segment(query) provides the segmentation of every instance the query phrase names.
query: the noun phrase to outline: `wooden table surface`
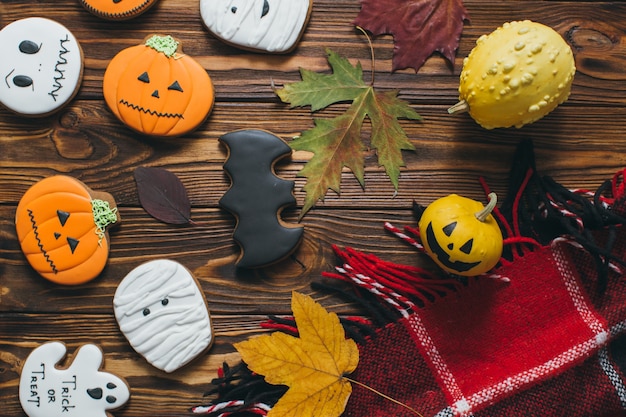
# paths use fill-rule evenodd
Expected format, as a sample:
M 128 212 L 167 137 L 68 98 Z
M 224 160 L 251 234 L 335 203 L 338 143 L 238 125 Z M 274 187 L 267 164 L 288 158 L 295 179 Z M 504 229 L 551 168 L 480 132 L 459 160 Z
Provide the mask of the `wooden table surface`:
M 231 183 L 222 168 L 227 153 L 217 137 L 237 129 L 266 129 L 287 140 L 314 126 L 310 108 L 289 109 L 272 91 L 272 80 L 279 85 L 300 80 L 299 67 L 323 73 L 329 71 L 324 48 L 330 48 L 354 63 L 361 61 L 369 78 L 370 52 L 365 38 L 352 24 L 360 9 L 359 0 L 315 0 L 308 27 L 295 52 L 281 56 L 256 54 L 235 49 L 210 36 L 200 21 L 198 0 L 162 0 L 146 14 L 127 22 L 107 22 L 91 15 L 75 0 L 13 0 L 0 2 L 0 25 L 22 18 L 40 15 L 57 20 L 72 30 L 83 47 L 85 62 L 84 78 L 78 96 L 59 113 L 40 119 L 25 119 L 0 109 L 0 415 L 24 416 L 17 395 L 21 364 L 35 347 L 50 340 L 61 340 L 73 351 L 82 344 L 95 341 L 104 350 L 106 369 L 125 378 L 131 387 L 131 400 L 115 416 L 185 416 L 189 407 L 204 403 L 203 394 L 223 361 L 235 363 L 239 360 L 232 344 L 262 332 L 258 325 L 269 314 L 288 314 L 293 289 L 313 296 L 329 309 L 341 313 L 359 312 L 339 298 L 311 290 L 310 285 L 336 264 L 330 245 L 348 246 L 410 265 L 427 264 L 410 247 L 384 231 L 383 222 L 389 220 L 399 225 L 414 224 L 412 201 L 424 204 L 452 192 L 478 199 L 485 198 L 477 179 L 482 175 L 495 191 L 504 196 L 515 147 L 524 138 L 534 139 L 538 170 L 569 187 L 594 189 L 626 165 L 626 2 L 465 0 L 471 21 L 465 23 L 453 70 L 439 54 L 431 57 L 417 74 L 414 70 L 390 71 L 393 43 L 389 35 L 373 40 L 376 61 L 375 87 L 381 90 L 395 89 L 424 119 L 400 122 L 417 151 L 403 153 L 407 166 L 402 170 L 397 195 L 373 153 L 367 153 L 364 190 L 349 172 L 344 172 L 340 197 L 331 192 L 300 221 L 305 229 L 303 241 L 293 256 L 274 266 L 251 271 L 238 270 L 234 265 L 240 249 L 232 238 L 235 219 L 217 204 Z M 552 26 L 568 40 L 576 55 L 577 71 L 570 99 L 547 117 L 521 129 L 484 130 L 467 115 L 451 116 L 445 110 L 457 101 L 458 78 L 462 61 L 480 37 L 507 21 L 529 19 Z M 111 192 L 118 204 L 123 223 L 111 232 L 111 252 L 107 267 L 97 279 L 75 288 L 62 287 L 42 279 L 28 265 L 18 245 L 14 224 L 16 204 L 30 185 L 53 174 L 73 175 L 94 189 Z M 106 107 L 102 94 L 103 73 L 110 59 L 121 49 L 137 44 L 152 33 L 168 33 L 180 39 L 187 54 L 196 58 L 212 77 L 216 91 L 216 103 L 210 118 L 193 133 L 172 141 L 143 138 L 120 124 Z M 206 296 L 214 324 L 215 342 L 209 352 L 171 375 L 159 371 L 134 352 L 117 327 L 111 301 L 120 280 L 136 265 L 158 258 L 176 259 L 196 274 Z M 164 167 L 179 176 L 188 191 L 196 226 L 172 226 L 154 219 L 141 208 L 132 171 L 139 166 Z M 295 176 L 311 156 L 297 151 L 290 160 L 276 165 L 279 176 L 294 181 L 298 207 L 284 211 L 285 222 L 296 222 L 304 200 L 304 179 Z M 347 108 L 337 104 L 315 116 L 332 117 Z

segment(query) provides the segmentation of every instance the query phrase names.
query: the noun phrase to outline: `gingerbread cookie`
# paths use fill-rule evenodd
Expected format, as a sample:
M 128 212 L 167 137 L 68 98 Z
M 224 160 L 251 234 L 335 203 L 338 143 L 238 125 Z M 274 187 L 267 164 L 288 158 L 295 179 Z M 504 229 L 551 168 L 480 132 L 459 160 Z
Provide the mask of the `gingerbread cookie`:
M 3 52 L 3 58 L 0 63 L 0 73 L 5 80 L 0 85 L 0 104 L 19 115 L 36 117 L 46 116 L 59 110 L 69 102 L 78 92 L 82 80 L 83 66 L 83 57 L 82 50 L 76 38 L 69 29 L 57 22 L 46 18 L 33 17 L 14 21 L 0 30 L 0 42 Z
M 296 204 L 293 192 L 294 182 L 282 179 L 276 176 L 273 169 L 276 161 L 291 154 L 291 149 L 288 144 L 272 133 L 261 130 L 241 130 L 225 134 L 218 139 L 228 147 L 229 155 L 224 167 L 233 182 L 230 188 L 219 201 L 220 206 L 232 212 L 237 218 L 237 225 L 233 236 L 242 250 L 236 266 L 251 268 L 265 266 L 276 262 L 288 256 L 295 250 L 303 235 L 304 227 L 287 225 L 280 219 L 280 214 L 284 207 Z
M 19 202 L 16 212 L 15 221 L 17 234 L 22 250 L 31 266 L 41 275 L 52 282 L 68 285 L 82 284 L 96 277 L 103 269 L 109 256 L 109 241 L 107 226 L 120 220 L 114 199 L 110 194 L 103 192 L 95 192 L 78 180 L 69 176 L 57 175 L 41 180 L 28 189 Z
M 48 342 L 34 349 L 26 360 L 22 368 L 19 386 L 19 397 L 22 408 L 29 417 L 111 417 L 110 411 L 121 408 L 130 399 L 130 392 L 127 384 L 122 378 L 102 370 L 103 353 L 96 345 L 88 344 L 81 346 L 73 358 L 70 365 L 62 368 L 57 366 L 65 357 L 67 353 L 66 346 L 60 342 Z
M 244 49 L 262 52 L 277 53 L 287 53 L 294 49 L 302 35 L 308 21 L 312 7 L 312 0 L 200 0 L 200 11 L 203 22 L 207 29 L 217 38 L 227 43 Z
M 192 274 L 182 264 L 169 260 L 154 260 L 141 265 L 131 271 L 121 282 L 116 291 L 113 302 L 115 315 L 121 331 L 134 349 L 155 367 L 169 373 L 174 371 L 185 365 L 205 351 L 213 344 L 213 334 L 211 320 L 204 295 Z
M 81 4 L 91 13 L 99 17 L 110 20 L 127 20 L 135 17 L 145 12 L 157 2 L 157 0 L 81 0 Z
M 202 66 L 190 56 L 183 54 L 179 42 L 171 36 L 152 35 L 142 44 L 127 48 L 118 53 L 109 63 L 104 75 L 103 84 L 103 92 L 106 103 L 116 117 L 130 128 L 145 135 L 164 137 L 180 136 L 197 128 L 210 114 L 214 101 L 214 91 L 211 79 Z

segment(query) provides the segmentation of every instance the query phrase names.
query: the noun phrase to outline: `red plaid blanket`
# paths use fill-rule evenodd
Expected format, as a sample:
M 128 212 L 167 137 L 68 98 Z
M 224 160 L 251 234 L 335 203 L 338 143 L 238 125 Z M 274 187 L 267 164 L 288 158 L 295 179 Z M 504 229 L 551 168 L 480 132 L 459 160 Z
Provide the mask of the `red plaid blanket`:
M 505 236 L 506 252 L 498 266 L 487 275 L 474 278 L 444 277 L 413 266 L 391 264 L 373 255 L 335 247 L 340 262 L 335 272 L 324 274 L 330 279 L 350 282 L 369 303 L 376 332 L 359 340 L 360 363 L 352 377 L 419 411 L 424 417 L 473 416 L 542 416 L 626 416 L 626 281 L 625 277 L 626 233 L 622 231 L 626 202 L 621 172 L 594 193 L 566 190 L 547 178 L 538 177 L 534 169 L 531 144 L 520 147 L 522 162 L 512 172 L 511 193 L 497 214 Z M 255 394 L 251 395 L 227 387 L 233 379 L 217 379 L 219 397 L 210 407 L 196 407 L 191 410 L 216 416 L 264 414 L 284 391 L 274 391 L 274 397 L 264 397 L 262 393 L 270 389 L 260 379 L 250 386 Z M 355 386 L 344 414 L 348 417 L 414 416 L 408 410 L 364 389 Z M 421 251 L 419 233 L 412 227 L 398 229 L 387 223 L 386 228 Z M 280 327 L 289 331 L 289 324 L 282 323 Z

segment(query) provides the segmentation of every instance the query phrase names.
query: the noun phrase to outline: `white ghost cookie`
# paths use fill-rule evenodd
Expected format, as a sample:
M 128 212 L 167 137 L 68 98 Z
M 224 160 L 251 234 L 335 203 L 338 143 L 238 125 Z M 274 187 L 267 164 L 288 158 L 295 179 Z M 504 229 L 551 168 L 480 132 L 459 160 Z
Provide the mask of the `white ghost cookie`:
M 291 51 L 296 45 L 303 33 L 309 18 L 312 6 L 312 0 L 200 0 L 200 13 L 205 26 L 214 36 L 231 45 L 250 50 L 273 53 L 286 53 Z
M 112 374 L 101 370 L 103 359 L 102 351 L 96 345 L 88 344 L 81 346 L 68 367 L 62 368 L 56 366 L 67 354 L 66 346 L 60 342 L 48 342 L 34 349 L 25 361 L 21 374 L 19 388 L 19 396 L 22 407 L 29 417 L 104 417 L 111 416 L 108 411 L 118 409 L 128 401 L 130 394 L 128 386 L 124 380 Z
M 213 334 L 211 321 L 205 298 L 194 277 L 184 266 L 172 260 L 155 260 L 143 264 L 134 269 L 122 280 L 117 289 L 113 300 L 115 316 L 121 331 L 134 349 L 155 367 L 169 373 L 174 371 L 185 365 L 210 347 L 213 341 Z
M 0 85 L 0 103 L 13 112 L 26 116 L 46 116 L 60 109 L 74 97 L 80 87 L 83 69 L 83 56 L 81 48 L 75 36 L 64 26 L 53 20 L 37 17 L 32 17 L 14 21 L 0 30 L 0 48 L 2 52 L 2 59 L 0 63 L 0 73 L 4 81 Z

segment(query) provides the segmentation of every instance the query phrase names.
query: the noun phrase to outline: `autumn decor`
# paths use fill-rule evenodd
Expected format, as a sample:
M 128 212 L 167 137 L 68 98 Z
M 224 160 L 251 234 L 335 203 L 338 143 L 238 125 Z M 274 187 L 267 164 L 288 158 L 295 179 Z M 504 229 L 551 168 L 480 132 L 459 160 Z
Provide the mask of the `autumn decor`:
M 334 247 L 338 266 L 312 285 L 316 293 L 330 292 L 360 305 L 366 317 L 341 317 L 340 324 L 358 346 L 359 364 L 348 376 L 399 401 L 391 402 L 371 391 L 354 386 L 341 417 L 413 417 L 415 412 L 399 404 L 407 405 L 425 416 L 525 417 L 530 416 L 623 416 L 626 331 L 626 261 L 626 232 L 626 200 L 625 169 L 593 191 L 568 189 L 551 178 L 538 174 L 526 140 L 522 143 L 510 176 L 510 188 L 493 213 L 501 225 L 505 243 L 501 262 L 487 275 L 505 277 L 509 280 L 453 276 L 414 265 L 401 265 L 355 249 Z M 208 417 L 269 415 L 289 387 L 270 385 L 246 366 L 225 366 L 213 385 L 217 411 L 204 408 Z M 294 336 L 309 329 L 308 324 L 301 328 L 300 317 L 274 316 L 262 325 Z M 420 231 L 412 225 L 401 228 L 386 223 L 385 228 L 422 255 Z M 485 195 L 490 193 L 487 183 L 480 179 Z
M 450 273 L 466 276 L 472 276 L 479 275 L 488 271 L 496 265 L 502 255 L 503 239 L 500 227 L 491 213 L 497 204 L 497 198 L 495 193 L 489 193 L 489 202 L 485 208 L 480 202 L 454 194 L 435 200 L 424 211 L 419 222 L 419 230 L 426 253 L 444 270 Z
M 464 22 L 469 18 L 462 0 L 361 0 L 361 9 L 353 24 L 368 30 L 375 36 L 386 34 L 393 35 L 394 43 L 392 65 L 393 70 L 412 68 L 418 71 L 433 53 L 438 52 L 453 66 Z
M 191 204 L 185 187 L 177 175 L 166 169 L 155 167 L 148 167 L 140 166 L 133 171 L 140 203 L 146 212 L 155 218 L 165 223 L 181 225 L 184 224 L 195 224 L 191 218 Z
M 18 204 L 15 220 L 17 234 L 22 250 L 31 266 L 43 277 L 55 283 L 67 285 L 76 285 L 84 283 L 94 278 L 103 270 L 109 256 L 109 241 L 107 227 L 120 220 L 113 198 L 109 193 L 95 192 L 78 180 L 68 176 L 58 175 L 43 179 L 28 189 Z
M 314 156 L 297 175 L 307 179 L 304 189 L 306 195 L 300 218 L 320 200 L 323 200 L 329 188 L 340 195 L 341 172 L 345 166 L 350 169 L 362 187 L 364 186 L 364 155 L 366 146 L 361 137 L 363 124 L 367 116 L 371 123 L 370 147 L 376 150 L 379 165 L 383 166 L 394 187 L 397 191 L 400 172 L 400 167 L 404 166 L 401 150 L 415 150 L 397 119 L 421 120 L 420 116 L 405 102 L 397 97 L 398 91 L 379 92 L 370 84 L 365 83 L 360 62 L 355 66 L 328 48 L 327 53 L 328 61 L 333 70 L 333 74 L 320 74 L 304 69 L 300 70 L 302 81 L 286 84 L 275 92 L 282 101 L 294 107 L 311 106 L 311 111 L 316 112 L 338 102 L 351 102 L 350 107 L 341 115 L 331 119 L 318 118 L 314 120 L 315 127 L 304 132 L 289 143 L 294 150 L 313 152 Z
M 113 57 L 109 63 L 105 72 L 103 82 L 103 92 L 106 103 L 116 117 L 132 129 L 145 135 L 161 137 L 172 137 L 186 134 L 198 127 L 210 115 L 214 102 L 214 88 L 210 77 L 201 65 L 193 58 L 183 53 L 179 41 L 170 36 L 152 35 L 143 44 L 126 48 Z
M 540 23 L 525 20 L 506 23 L 488 35 L 481 36 L 464 62 L 460 77 L 459 94 L 460 102 L 449 109 L 450 113 L 468 112 L 475 121 L 487 129 L 513 127 L 520 127 L 537 121 L 568 99 L 576 70 L 572 50 L 558 32 Z

